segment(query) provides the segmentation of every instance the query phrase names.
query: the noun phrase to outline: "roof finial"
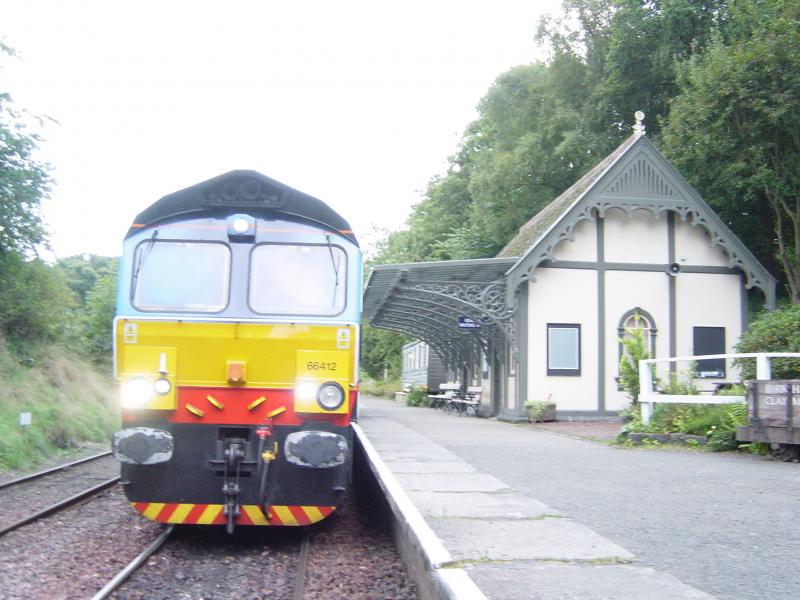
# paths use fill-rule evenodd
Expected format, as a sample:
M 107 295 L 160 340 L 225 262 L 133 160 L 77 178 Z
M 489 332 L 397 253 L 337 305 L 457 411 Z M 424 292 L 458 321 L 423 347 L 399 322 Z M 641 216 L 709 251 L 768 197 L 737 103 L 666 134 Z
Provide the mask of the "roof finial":
M 646 132 L 645 127 L 643 122 L 646 114 L 639 110 L 634 113 L 636 121 L 635 125 L 633 127 L 634 132 L 639 135 L 644 136 Z

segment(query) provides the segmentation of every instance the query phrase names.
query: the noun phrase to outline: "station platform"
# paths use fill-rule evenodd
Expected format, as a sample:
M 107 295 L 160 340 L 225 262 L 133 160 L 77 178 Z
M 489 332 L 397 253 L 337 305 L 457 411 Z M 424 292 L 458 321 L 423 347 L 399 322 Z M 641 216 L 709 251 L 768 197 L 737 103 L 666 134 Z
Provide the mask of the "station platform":
M 714 599 L 711 595 L 685 584 L 668 573 L 642 565 L 631 552 L 529 494 L 514 489 L 512 476 L 505 482 L 473 465 L 476 453 L 493 453 L 504 462 L 504 473 L 523 475 L 528 465 L 523 461 L 515 461 L 515 445 L 534 444 L 530 431 L 492 420 L 450 415 L 431 409 L 406 407 L 387 400 L 362 398 L 356 431 L 362 441 L 363 449 L 393 512 L 396 542 L 423 599 L 496 600 L 639 600 Z M 452 450 L 463 446 L 471 451 Z

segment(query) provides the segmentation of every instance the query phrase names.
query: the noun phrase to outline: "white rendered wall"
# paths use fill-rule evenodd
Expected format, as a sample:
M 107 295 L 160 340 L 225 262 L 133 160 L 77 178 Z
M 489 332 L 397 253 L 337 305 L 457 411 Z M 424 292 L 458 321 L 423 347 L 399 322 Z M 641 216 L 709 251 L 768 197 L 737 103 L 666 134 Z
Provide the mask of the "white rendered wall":
M 550 393 L 559 410 L 574 410 L 593 411 L 597 409 L 597 273 L 593 270 L 542 268 L 536 271 L 536 282 L 529 283 L 528 380 L 527 400 L 546 400 Z M 547 323 L 577 323 L 581 325 L 581 376 L 547 376 Z
M 617 390 L 618 385 L 615 379 L 619 373 L 619 341 L 618 328 L 621 318 L 629 311 L 637 307 L 641 308 L 651 315 L 657 328 L 655 357 L 669 357 L 669 274 L 654 272 L 607 271 L 605 278 L 606 297 L 605 308 L 605 366 L 606 370 L 605 385 L 605 406 L 607 410 L 621 410 L 629 406 L 630 401 L 624 392 Z M 663 377 L 670 368 L 666 365 L 665 372 L 658 374 Z
M 698 226 L 694 227 L 676 217 L 675 238 L 676 262 L 682 265 L 695 265 L 728 267 L 729 263 L 728 257 L 719 246 L 711 246 L 710 239 L 704 228 Z
M 661 263 L 666 264 L 668 260 L 668 239 L 667 218 L 663 216 L 657 220 L 648 212 L 640 210 L 635 211 L 630 219 L 624 211 L 618 209 L 611 209 L 606 212 L 604 237 L 605 241 L 605 262 L 630 263 Z
M 557 245 L 554 252 L 554 258 L 557 260 L 576 261 L 597 261 L 597 255 L 596 228 L 596 223 L 584 220 L 577 224 L 573 230 L 574 241 L 564 240 Z
M 741 334 L 741 307 L 744 302 L 741 275 L 682 273 L 676 277 L 677 309 L 676 313 L 677 331 L 676 356 L 689 356 L 693 354 L 693 326 L 709 327 L 725 327 L 725 353 L 734 353 L 734 346 Z M 724 381 L 738 380 L 738 376 L 731 368 L 728 360 Z M 678 372 L 687 371 L 690 365 L 678 364 Z M 718 380 L 704 380 L 710 384 Z

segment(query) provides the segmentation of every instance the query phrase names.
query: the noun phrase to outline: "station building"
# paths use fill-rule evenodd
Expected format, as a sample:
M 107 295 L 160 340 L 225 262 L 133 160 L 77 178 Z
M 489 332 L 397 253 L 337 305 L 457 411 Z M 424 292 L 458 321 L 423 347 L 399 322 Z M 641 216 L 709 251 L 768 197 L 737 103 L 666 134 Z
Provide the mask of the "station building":
M 748 290 L 760 289 L 767 307 L 774 307 L 776 281 L 647 138 L 640 125 L 628 139 L 524 225 L 495 258 L 376 266 L 370 275 L 364 297 L 364 316 L 376 327 L 398 331 L 424 343 L 463 386 L 483 385 L 480 414 L 513 421 L 525 418 L 526 400 L 553 401 L 560 417 L 598 417 L 615 415 L 630 404 L 617 379 L 622 350 L 620 339 L 635 329 L 641 329 L 652 358 L 729 353 L 746 327 Z M 710 386 L 738 380 L 730 361 L 718 360 L 694 365 L 694 374 Z

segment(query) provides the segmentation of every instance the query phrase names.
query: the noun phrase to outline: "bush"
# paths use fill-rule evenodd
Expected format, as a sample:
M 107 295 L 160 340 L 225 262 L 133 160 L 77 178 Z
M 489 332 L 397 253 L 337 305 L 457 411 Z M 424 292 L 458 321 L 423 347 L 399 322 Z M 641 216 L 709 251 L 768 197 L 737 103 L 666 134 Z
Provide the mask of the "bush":
M 640 392 L 639 385 L 639 360 L 650 358 L 649 354 L 646 349 L 642 330 L 637 328 L 630 331 L 628 336 L 620 338 L 620 342 L 625 350 L 620 360 L 619 369 L 619 385 L 626 393 L 631 400 L 633 405 L 637 405 Z
M 362 372 L 360 383 L 360 392 L 366 396 L 383 397 L 393 397 L 394 393 L 402 390 L 402 385 L 399 379 L 394 378 L 390 378 L 386 380 L 378 379 L 373 379 L 367 376 Z
M 429 406 L 429 399 L 425 388 L 414 386 L 412 386 L 409 391 L 406 397 L 406 402 L 407 406 Z
M 632 420 L 623 427 L 618 439 L 622 442 L 626 433 L 634 432 L 651 433 L 680 433 L 709 437 L 708 449 L 715 451 L 735 450 L 738 445 L 735 437 L 736 427 L 747 423 L 747 408 L 745 404 L 703 405 L 677 404 L 665 404 L 657 404 L 649 424 L 645 426 L 641 421 L 638 411 L 631 411 Z
M 757 316 L 740 339 L 735 348 L 737 353 L 774 352 L 800 352 L 800 305 L 795 304 L 779 308 L 773 311 L 764 311 Z M 772 377 L 778 379 L 800 379 L 800 359 L 771 359 L 771 365 Z M 743 380 L 756 379 L 756 367 L 754 359 L 740 359 L 734 362 L 741 370 Z

